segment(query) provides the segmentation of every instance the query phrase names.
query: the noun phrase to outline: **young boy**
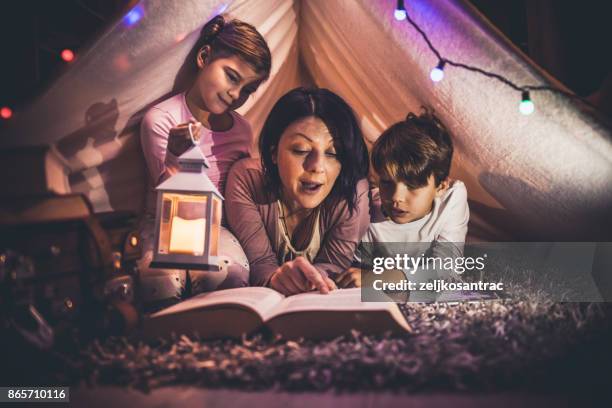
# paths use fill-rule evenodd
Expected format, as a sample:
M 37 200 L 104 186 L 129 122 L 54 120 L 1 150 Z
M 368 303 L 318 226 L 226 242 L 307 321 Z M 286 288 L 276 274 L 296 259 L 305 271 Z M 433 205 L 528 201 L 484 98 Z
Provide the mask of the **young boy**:
M 448 131 L 432 113 L 426 111 L 418 117 L 411 112 L 404 121 L 394 124 L 379 137 L 372 150 L 372 165 L 379 177 L 379 187 L 382 211 L 385 218 L 380 221 L 373 220 L 368 229 L 357 252 L 358 264 L 363 265 L 363 260 L 371 270 L 373 257 L 395 257 L 399 252 L 402 256 L 407 252 L 410 257 L 462 257 L 469 216 L 466 188 L 462 181 L 448 179 L 453 151 L 452 141 Z M 361 268 L 353 266 L 338 278 L 339 287 L 361 285 Z M 427 280 L 433 278 L 458 278 L 452 271 L 440 277 L 441 271 L 436 271 L 437 276 L 421 274 L 416 280 Z M 402 274 L 396 274 L 395 279 L 404 274 L 411 279 L 405 268 Z

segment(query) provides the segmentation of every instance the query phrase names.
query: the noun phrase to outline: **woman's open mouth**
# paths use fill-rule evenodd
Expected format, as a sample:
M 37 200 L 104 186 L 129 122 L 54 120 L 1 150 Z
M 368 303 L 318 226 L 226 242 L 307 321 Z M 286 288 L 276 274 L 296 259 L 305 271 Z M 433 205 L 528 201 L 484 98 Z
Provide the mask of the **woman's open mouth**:
M 300 182 L 299 186 L 301 191 L 307 194 L 317 194 L 322 189 L 323 185 L 323 183 L 314 182 L 310 182 L 300 181 Z

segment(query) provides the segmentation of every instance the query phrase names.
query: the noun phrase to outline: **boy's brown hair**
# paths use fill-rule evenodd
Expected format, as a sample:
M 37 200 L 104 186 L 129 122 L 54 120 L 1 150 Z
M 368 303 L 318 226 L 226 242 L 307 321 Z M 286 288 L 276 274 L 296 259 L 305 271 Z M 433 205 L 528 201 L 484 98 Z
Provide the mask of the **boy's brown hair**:
M 427 185 L 429 176 L 433 175 L 436 187 L 449 176 L 453 150 L 453 146 L 449 132 L 434 114 L 429 109 L 424 109 L 423 113 L 417 117 L 414 113 L 409 113 L 404 121 L 398 122 L 383 132 L 373 146 L 371 157 L 373 168 L 380 176 L 403 181 L 409 188 L 417 188 Z

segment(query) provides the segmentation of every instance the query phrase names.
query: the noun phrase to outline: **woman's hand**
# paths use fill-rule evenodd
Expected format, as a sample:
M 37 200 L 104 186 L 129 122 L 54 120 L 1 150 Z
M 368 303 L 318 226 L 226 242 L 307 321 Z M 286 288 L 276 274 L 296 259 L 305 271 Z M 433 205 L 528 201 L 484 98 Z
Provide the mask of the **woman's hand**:
M 186 123 L 177 125 L 177 126 L 169 130 L 168 145 L 167 150 L 177 157 L 184 153 L 194 145 L 189 134 L 189 126 L 191 123 L 191 130 L 196 143 L 200 137 L 200 132 L 202 128 L 202 124 L 199 122 L 193 121 Z
M 269 286 L 285 295 L 291 295 L 299 293 L 306 292 L 316 289 L 326 295 L 329 291 L 337 289 L 335 283 L 329 278 L 325 276 L 318 270 L 306 259 L 298 256 L 295 260 L 286 262 L 280 267 L 275 272 L 270 279 Z
M 339 274 L 336 280 L 337 286 L 341 288 L 361 287 L 361 268 L 352 267 Z

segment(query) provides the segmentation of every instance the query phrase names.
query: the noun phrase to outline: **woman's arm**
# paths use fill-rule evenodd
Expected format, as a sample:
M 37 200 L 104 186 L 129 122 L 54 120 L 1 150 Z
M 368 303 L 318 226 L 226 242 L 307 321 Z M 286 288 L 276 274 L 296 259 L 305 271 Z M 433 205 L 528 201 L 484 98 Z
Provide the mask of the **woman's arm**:
M 328 221 L 325 226 L 327 230 L 322 232 L 324 238 L 320 249 L 314 262 L 314 266 L 322 272 L 331 277 L 335 278 L 351 266 L 356 248 L 367 229 L 370 223 L 369 204 L 369 183 L 364 179 L 357 184 L 357 210 L 351 215 L 346 204 L 337 207 Z
M 263 184 L 260 171 L 248 168 L 248 163 L 254 159 L 244 159 L 239 161 L 233 166 L 228 175 L 225 191 L 225 210 L 229 226 L 240 242 L 250 263 L 250 284 L 256 286 L 263 286 L 267 284 L 273 274 L 279 267 L 261 214 L 255 201 L 256 195 L 261 195 Z
M 267 203 L 263 187 L 263 181 L 261 171 L 257 168 L 251 167 L 254 159 L 245 159 L 237 162 L 230 171 L 226 187 L 225 208 L 227 219 L 231 229 L 239 240 L 250 263 L 250 284 L 257 286 L 269 286 L 287 295 L 309 291 L 314 287 L 322 293 L 326 293 L 330 290 L 335 289 L 335 284 L 324 276 L 306 260 L 301 256 L 280 266 L 273 250 L 263 218 L 264 216 L 257 205 L 258 201 Z

